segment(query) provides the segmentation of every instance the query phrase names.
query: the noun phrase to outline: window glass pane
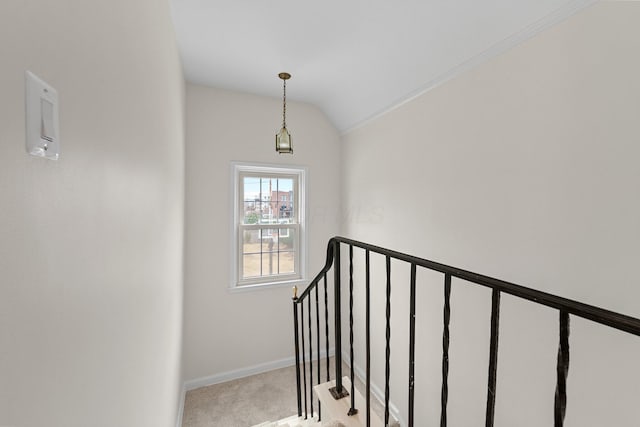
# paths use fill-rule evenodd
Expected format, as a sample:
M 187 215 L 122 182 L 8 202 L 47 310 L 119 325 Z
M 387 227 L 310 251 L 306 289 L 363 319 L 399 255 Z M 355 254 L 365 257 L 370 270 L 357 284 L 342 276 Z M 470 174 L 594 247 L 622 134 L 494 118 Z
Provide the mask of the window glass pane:
M 263 276 L 275 275 L 278 274 L 278 254 L 277 250 L 272 252 L 267 252 L 262 254 L 263 272 L 262 270 Z
M 250 201 L 244 200 L 244 211 L 243 224 L 254 224 L 258 223 L 260 214 L 259 207 L 260 209 L 260 204 L 254 201 Z
M 243 267 L 242 278 L 244 279 L 257 277 L 261 277 L 261 256 L 259 253 L 252 255 L 243 255 Z
M 276 196 L 279 202 L 278 207 L 278 213 L 279 223 L 288 223 L 293 222 L 294 215 L 293 200 L 293 195 L 294 181 L 290 178 L 282 178 L 278 180 L 278 192 Z
M 294 250 L 294 242 L 296 230 L 287 228 L 282 228 L 278 230 L 278 251 L 289 250 Z
M 270 203 L 267 201 L 262 201 L 260 205 L 260 219 L 259 223 L 262 224 L 269 224 L 271 220 L 272 216 L 272 211 L 270 207 Z
M 261 240 L 262 252 L 277 251 L 277 239 L 278 241 L 277 229 L 261 229 Z
M 260 230 L 244 230 L 243 235 L 243 246 L 242 250 L 243 254 L 259 253 L 261 252 L 260 247 Z
M 244 177 L 242 182 L 243 188 L 243 213 L 242 222 L 245 224 L 252 224 L 258 222 L 260 215 L 260 178 L 252 177 Z
M 278 244 L 279 256 L 279 270 L 280 274 L 290 274 L 295 273 L 295 242 L 296 230 L 294 229 L 282 228 L 278 230 L 279 232 Z
M 292 252 L 286 251 L 288 252 L 279 252 L 279 274 L 291 274 L 295 273 L 295 253 L 291 251 Z
M 274 210 L 271 198 L 273 189 L 275 189 L 277 179 L 275 179 L 264 177 L 259 178 L 260 182 L 261 210 L 261 217 L 260 224 L 270 224 L 274 216 Z

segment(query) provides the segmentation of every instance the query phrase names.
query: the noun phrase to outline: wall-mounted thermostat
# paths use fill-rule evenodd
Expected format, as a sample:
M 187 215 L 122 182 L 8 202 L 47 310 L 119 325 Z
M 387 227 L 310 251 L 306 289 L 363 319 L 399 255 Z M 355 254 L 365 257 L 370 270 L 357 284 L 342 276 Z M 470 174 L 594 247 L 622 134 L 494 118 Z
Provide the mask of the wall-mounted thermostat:
M 60 152 L 58 108 L 58 95 L 56 90 L 29 71 L 26 71 L 26 150 L 29 154 L 56 160 L 58 159 Z

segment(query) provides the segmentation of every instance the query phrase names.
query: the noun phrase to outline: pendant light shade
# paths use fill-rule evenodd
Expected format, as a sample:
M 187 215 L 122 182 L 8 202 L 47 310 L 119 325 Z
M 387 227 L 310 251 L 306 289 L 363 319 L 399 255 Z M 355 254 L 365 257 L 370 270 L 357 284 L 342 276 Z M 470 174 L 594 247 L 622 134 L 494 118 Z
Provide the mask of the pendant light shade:
M 293 152 L 292 144 L 291 140 L 291 136 L 288 130 L 284 126 L 276 136 L 276 151 L 280 153 L 287 153 L 292 154 Z
M 276 134 L 276 151 L 281 154 L 285 153 L 288 154 L 293 154 L 292 138 L 289 132 L 286 127 L 286 81 L 291 78 L 291 74 L 283 72 L 279 74 L 279 78 L 283 80 L 283 120 L 282 127 L 278 134 Z

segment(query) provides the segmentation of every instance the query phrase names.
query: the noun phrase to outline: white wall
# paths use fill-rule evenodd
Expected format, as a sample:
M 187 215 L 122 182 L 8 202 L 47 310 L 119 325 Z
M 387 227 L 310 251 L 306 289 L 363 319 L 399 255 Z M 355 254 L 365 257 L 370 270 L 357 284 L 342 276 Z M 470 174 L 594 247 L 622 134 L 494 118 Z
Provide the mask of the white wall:
M 0 285 L 0 425 L 24 427 L 149 426 L 174 426 L 180 381 L 184 152 L 183 105 L 184 85 L 167 0 L 63 0 L 57 1 L 7 0 L 0 3 Z M 56 162 L 28 156 L 24 148 L 24 70 L 30 70 L 59 90 L 62 157 Z
M 353 237 L 640 317 L 640 291 L 636 269 L 640 253 L 640 166 L 640 101 L 640 2 L 609 2 L 599 3 L 542 34 L 345 136 L 343 205 L 348 212 L 363 213 L 350 217 L 343 232 Z M 539 426 L 552 424 L 557 338 L 557 313 L 503 296 L 496 416 L 496 426 Z M 567 426 L 631 425 L 640 418 L 637 359 L 640 355 L 640 339 L 573 318 Z M 451 347 L 449 425 L 478 425 L 484 417 L 488 355 L 490 292 L 454 280 L 452 295 Z M 439 414 L 442 302 L 442 278 L 419 271 L 418 356 L 417 407 L 420 425 L 437 425 Z M 406 400 L 408 315 L 398 316 L 408 308 L 408 268 L 393 266 L 396 277 L 392 314 L 396 313 L 393 336 L 392 398 L 404 411 Z M 376 381 L 382 385 L 384 324 L 381 318 L 375 326 Z M 378 289 L 385 285 L 380 261 L 376 265 Z M 382 296 L 373 301 L 384 314 Z
M 263 97 L 187 84 L 186 210 L 184 363 L 185 379 L 192 381 L 293 357 L 291 287 L 284 287 L 237 293 L 229 293 L 231 262 L 230 223 L 230 169 L 232 161 L 241 161 L 304 166 L 308 168 L 308 274 L 315 275 L 324 264 L 328 239 L 337 233 L 340 196 L 340 139 L 338 133 L 319 110 L 306 104 L 287 101 L 287 123 L 293 137 L 294 155 L 278 155 L 274 149 L 275 134 L 281 122 L 281 99 Z M 295 90 L 295 75 L 288 85 L 292 94 Z M 278 79 L 274 73 L 274 86 L 278 87 Z

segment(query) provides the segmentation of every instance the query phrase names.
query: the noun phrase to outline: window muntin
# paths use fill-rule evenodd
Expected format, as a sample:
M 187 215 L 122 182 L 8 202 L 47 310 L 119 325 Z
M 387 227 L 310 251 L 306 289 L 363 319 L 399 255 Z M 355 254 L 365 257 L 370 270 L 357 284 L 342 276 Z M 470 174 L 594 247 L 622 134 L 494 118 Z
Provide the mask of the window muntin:
M 296 246 L 294 242 L 297 233 L 291 228 L 281 229 L 263 228 L 259 229 L 243 230 L 242 263 L 240 281 L 248 281 L 252 279 L 286 275 L 295 275 L 297 271 L 297 259 Z
M 236 201 L 234 218 L 236 257 L 236 271 L 232 286 L 237 288 L 269 284 L 288 283 L 302 279 L 304 271 L 303 218 L 304 206 L 300 204 L 304 199 L 304 169 L 281 168 L 246 165 L 242 166 L 236 165 L 234 174 Z

